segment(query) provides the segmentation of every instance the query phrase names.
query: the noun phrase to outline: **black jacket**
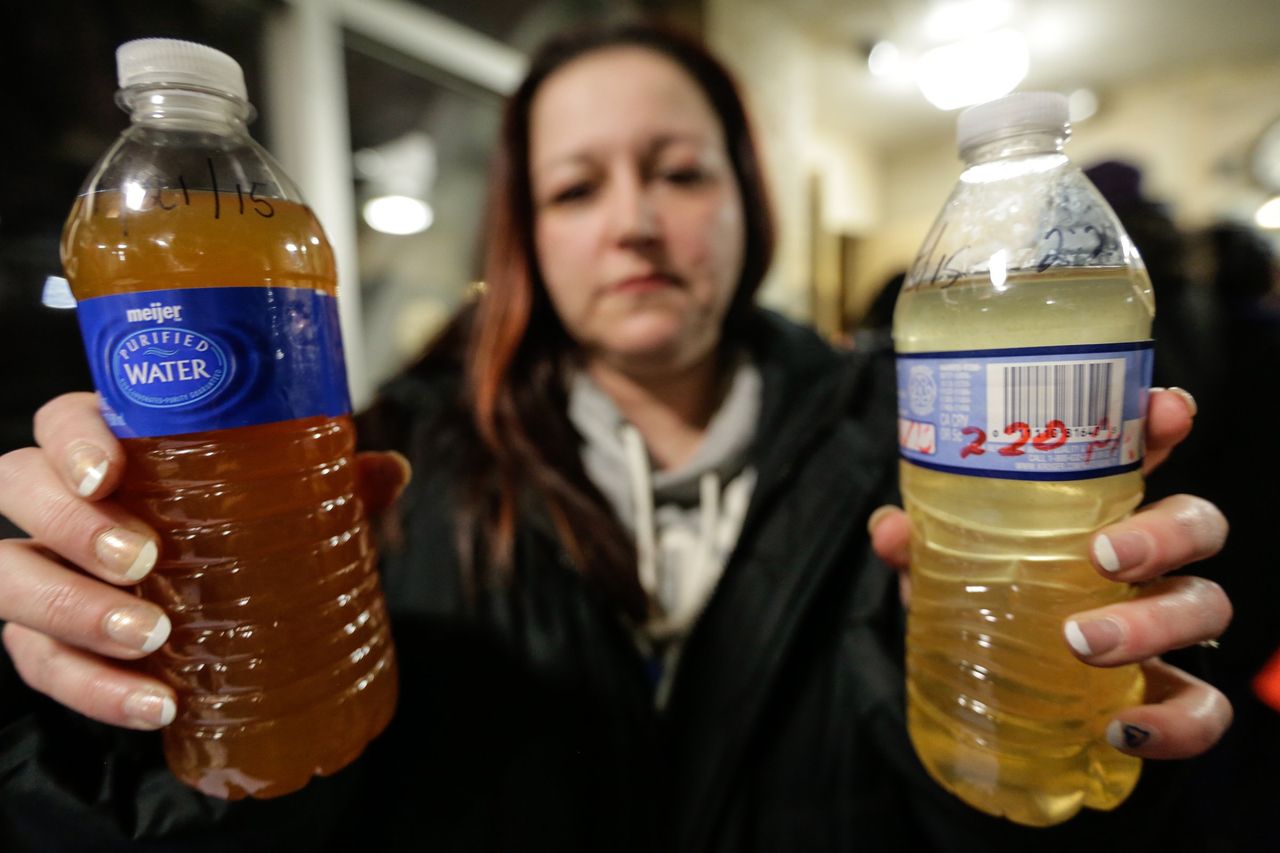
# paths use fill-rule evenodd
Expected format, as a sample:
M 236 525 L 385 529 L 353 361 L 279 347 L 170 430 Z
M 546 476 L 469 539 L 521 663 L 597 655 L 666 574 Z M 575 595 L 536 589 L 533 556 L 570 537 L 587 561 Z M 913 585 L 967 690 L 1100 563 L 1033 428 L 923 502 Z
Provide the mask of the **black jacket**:
M 352 767 L 278 801 L 225 803 L 187 790 L 164 771 L 158 736 L 99 727 L 4 679 L 0 736 L 0 850 L 320 850 L 791 851 L 1198 850 L 1195 808 L 1174 809 L 1179 768 L 1149 763 L 1136 793 L 1112 814 L 1086 812 L 1056 829 L 1030 830 L 973 811 L 932 782 L 917 761 L 906 736 L 902 663 L 904 626 L 894 574 L 874 557 L 864 528 L 871 510 L 895 499 L 896 435 L 892 363 L 888 353 L 835 353 L 810 332 L 763 314 L 752 337 L 764 384 L 762 421 L 751 460 L 760 474 L 739 542 L 711 601 L 688 640 L 667 710 L 657 715 L 643 661 L 614 611 L 573 570 L 549 525 L 534 506 L 517 528 L 515 582 L 470 599 L 461 592 L 451 519 L 458 455 L 448 436 L 455 376 L 409 375 L 389 386 L 381 413 L 393 413 L 416 476 L 402 499 L 403 541 L 383 557 L 401 670 L 401 701 L 391 726 Z

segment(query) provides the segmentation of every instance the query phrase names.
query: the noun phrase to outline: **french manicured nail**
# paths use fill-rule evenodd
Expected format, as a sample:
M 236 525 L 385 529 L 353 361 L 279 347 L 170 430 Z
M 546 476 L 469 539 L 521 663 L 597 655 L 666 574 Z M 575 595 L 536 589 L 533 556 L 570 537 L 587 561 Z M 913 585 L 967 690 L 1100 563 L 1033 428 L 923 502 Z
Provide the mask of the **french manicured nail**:
M 158 555 L 158 548 L 152 539 L 138 532 L 117 527 L 109 529 L 98 538 L 95 544 L 95 551 L 98 557 L 106 567 L 127 581 L 138 581 L 154 568 Z
M 1114 747 L 1118 749 L 1134 750 L 1143 746 L 1150 740 L 1152 733 L 1149 729 L 1130 723 L 1125 723 L 1119 720 L 1114 720 L 1109 723 L 1106 732 L 1107 741 Z
M 1099 534 L 1093 539 L 1092 551 L 1096 563 L 1105 570 L 1113 573 L 1140 565 L 1146 561 L 1150 552 L 1150 544 L 1146 535 L 1138 531 L 1127 531 L 1110 535 Z
M 139 726 L 151 728 L 157 728 L 169 725 L 176 718 L 176 706 L 174 700 L 166 694 L 148 689 L 143 689 L 132 694 L 124 701 L 124 710 L 127 716 Z
M 77 492 L 82 497 L 87 497 L 93 494 L 104 479 L 109 466 L 107 454 L 98 447 L 85 443 L 76 443 L 69 452 L 69 463 L 72 482 L 77 483 Z
M 109 637 L 122 645 L 149 653 L 153 652 L 163 644 L 171 632 L 171 622 L 165 614 L 154 606 L 140 604 L 122 607 L 112 611 L 107 616 L 105 622 L 105 631 Z
M 1071 647 L 1079 654 L 1085 656 L 1096 656 L 1116 648 L 1123 640 L 1123 630 L 1119 623 L 1109 617 L 1081 622 L 1074 620 L 1067 621 L 1064 627 L 1065 638 Z
M 874 510 L 868 518 L 867 529 L 869 533 L 873 533 L 878 524 L 888 515 L 898 508 L 890 505 L 885 505 Z
M 1188 408 L 1190 415 L 1194 418 L 1198 412 L 1198 405 L 1193 395 L 1188 391 L 1180 387 L 1175 386 L 1165 389 L 1174 393 L 1180 397 Z

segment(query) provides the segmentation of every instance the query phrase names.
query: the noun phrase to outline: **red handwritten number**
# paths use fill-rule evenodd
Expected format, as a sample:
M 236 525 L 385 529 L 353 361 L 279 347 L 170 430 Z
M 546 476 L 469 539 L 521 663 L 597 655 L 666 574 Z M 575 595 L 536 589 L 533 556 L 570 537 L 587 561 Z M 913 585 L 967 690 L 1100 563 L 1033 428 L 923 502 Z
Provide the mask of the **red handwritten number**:
M 1031 440 L 1031 428 L 1027 423 L 1019 421 L 1010 424 L 1005 427 L 1005 433 L 1019 432 L 1019 437 L 1010 445 L 999 450 L 1000 455 L 1007 456 L 1021 456 L 1025 453 L 1021 448 Z
M 1050 451 L 1060 447 L 1066 443 L 1068 437 L 1066 425 L 1060 420 L 1051 420 L 1046 425 L 1044 431 L 1034 437 L 1033 444 L 1036 449 L 1043 451 Z
M 977 427 L 969 426 L 961 430 L 962 435 L 969 436 L 976 436 L 971 443 L 960 450 L 960 455 L 962 459 L 972 455 L 983 455 L 986 451 L 982 446 L 986 440 L 986 436 L 985 431 Z

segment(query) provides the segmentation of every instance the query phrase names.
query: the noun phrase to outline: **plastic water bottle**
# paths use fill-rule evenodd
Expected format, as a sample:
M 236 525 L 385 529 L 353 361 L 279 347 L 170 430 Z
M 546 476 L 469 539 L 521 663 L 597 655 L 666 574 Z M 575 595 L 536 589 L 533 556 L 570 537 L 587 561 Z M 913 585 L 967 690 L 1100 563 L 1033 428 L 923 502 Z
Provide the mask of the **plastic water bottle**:
M 132 121 L 89 176 L 64 228 L 62 253 L 104 415 L 128 457 L 118 500 L 159 531 L 161 557 L 139 592 L 165 609 L 173 625 L 169 642 L 150 658 L 156 675 L 174 687 L 179 698 L 177 720 L 163 731 L 167 760 L 175 775 L 208 794 L 228 798 L 276 796 L 300 788 L 315 774 L 330 774 L 353 760 L 392 717 L 397 687 L 396 667 L 368 524 L 355 490 L 354 439 L 338 323 L 334 257 L 320 225 L 284 172 L 245 131 L 252 114 L 240 66 L 223 52 L 188 42 L 145 38 L 118 49 L 119 101 Z
M 912 527 L 907 674 L 909 731 L 920 760 L 938 782 L 976 808 L 1024 824 L 1042 826 L 1065 821 L 1084 807 L 1107 810 L 1121 803 L 1137 782 L 1141 762 L 1112 748 L 1104 738 L 1108 717 L 1120 708 L 1141 703 L 1144 683 L 1138 667 L 1095 668 L 1076 660 L 1063 637 L 1067 615 L 1126 599 L 1132 589 L 1100 577 L 1087 558 L 1093 532 L 1130 514 L 1141 500 L 1143 440 L 1151 362 L 1153 297 L 1144 266 L 1108 204 L 1062 151 L 1069 134 L 1066 98 L 1053 93 L 1021 93 L 967 110 L 958 119 L 957 143 L 966 167 L 909 271 L 895 311 L 902 491 Z

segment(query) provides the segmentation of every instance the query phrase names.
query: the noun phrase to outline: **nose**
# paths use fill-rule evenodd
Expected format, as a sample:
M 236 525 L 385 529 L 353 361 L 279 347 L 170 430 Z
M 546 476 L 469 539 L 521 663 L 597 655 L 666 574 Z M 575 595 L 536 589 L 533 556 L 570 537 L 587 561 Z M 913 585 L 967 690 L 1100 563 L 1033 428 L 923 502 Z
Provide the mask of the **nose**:
M 635 247 L 649 246 L 657 241 L 659 232 L 655 200 L 642 174 L 633 169 L 620 170 L 613 180 L 610 209 L 612 225 L 611 229 L 614 242 L 620 246 Z

